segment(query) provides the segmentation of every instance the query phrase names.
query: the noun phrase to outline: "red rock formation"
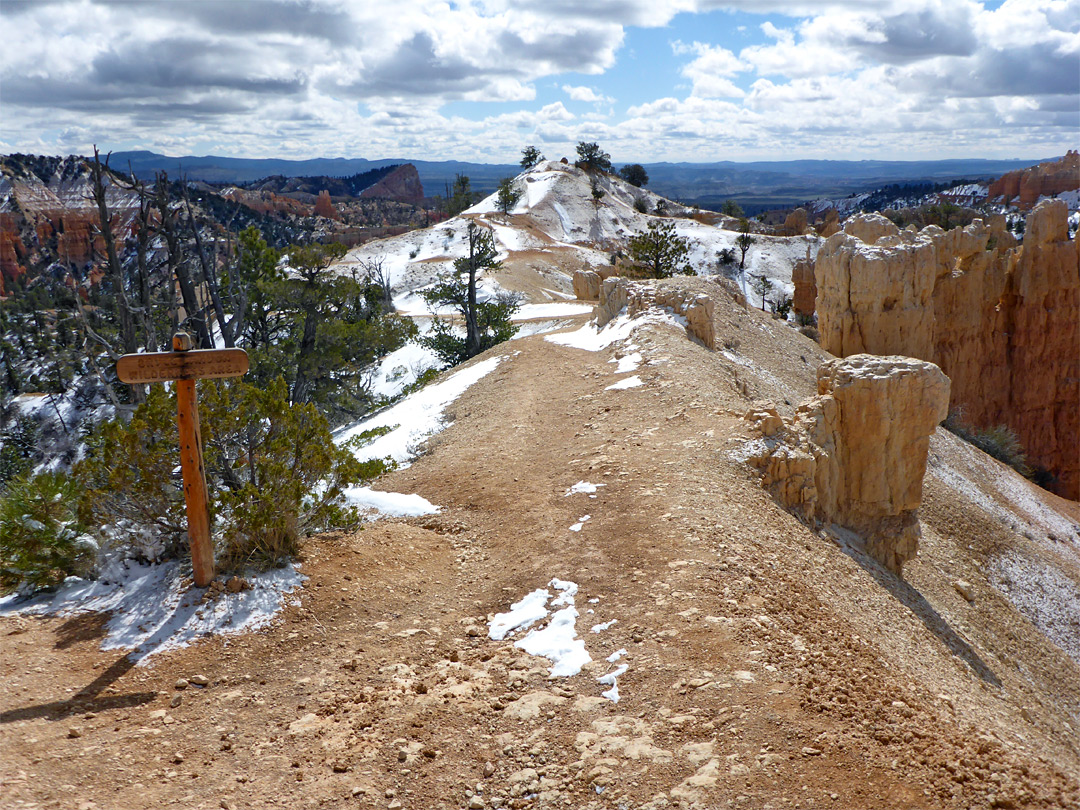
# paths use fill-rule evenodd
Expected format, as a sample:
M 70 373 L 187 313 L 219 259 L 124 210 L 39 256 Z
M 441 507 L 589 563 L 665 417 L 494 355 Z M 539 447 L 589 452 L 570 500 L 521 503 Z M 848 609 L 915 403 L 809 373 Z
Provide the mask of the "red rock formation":
M 16 280 L 27 271 L 20 261 L 26 255 L 26 249 L 20 237 L 15 215 L 8 212 L 0 213 L 0 296 L 6 295 L 7 284 Z
M 1061 201 L 1044 201 L 1028 216 L 1025 240 L 1019 248 L 1007 231 L 1002 217 L 945 232 L 935 226 L 882 233 L 877 217 L 856 217 L 819 251 L 815 273 L 819 291 L 817 305 L 822 346 L 839 357 L 862 352 L 909 355 L 937 363 L 952 381 L 952 407 L 962 408 L 964 420 L 983 429 L 1004 423 L 1015 431 L 1031 463 L 1046 468 L 1057 477 L 1056 493 L 1080 500 L 1080 242 L 1068 239 L 1067 206 Z
M 1080 154 L 1073 149 L 1058 161 L 1042 163 L 1028 169 L 1009 172 L 990 184 L 988 195 L 991 199 L 1002 197 L 1009 199 L 1023 210 L 1029 209 L 1042 197 L 1051 197 L 1066 191 L 1080 189 Z
M 410 203 L 419 204 L 423 201 L 424 191 L 418 172 L 413 164 L 403 164 L 374 185 L 367 188 L 360 194 L 360 198 L 387 198 Z
M 318 195 L 314 208 L 314 214 L 336 220 L 340 220 L 340 215 L 332 202 L 328 191 L 324 189 Z

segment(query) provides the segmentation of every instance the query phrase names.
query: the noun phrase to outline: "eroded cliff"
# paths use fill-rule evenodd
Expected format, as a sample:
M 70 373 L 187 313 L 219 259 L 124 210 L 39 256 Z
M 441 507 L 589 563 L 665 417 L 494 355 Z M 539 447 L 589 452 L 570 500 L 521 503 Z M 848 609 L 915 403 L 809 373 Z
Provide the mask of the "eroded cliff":
M 856 217 L 823 245 L 816 262 L 817 308 L 822 346 L 840 358 L 857 353 L 903 354 L 935 362 L 952 379 L 952 409 L 961 409 L 964 421 L 983 428 L 1005 423 L 1017 433 L 1030 462 L 1049 471 L 1056 479 L 1050 487 L 1067 498 L 1080 499 L 1080 245 L 1069 238 L 1065 203 L 1045 200 L 1029 214 L 1023 245 L 1017 245 L 1000 216 L 946 232 L 935 226 L 901 231 L 879 214 Z

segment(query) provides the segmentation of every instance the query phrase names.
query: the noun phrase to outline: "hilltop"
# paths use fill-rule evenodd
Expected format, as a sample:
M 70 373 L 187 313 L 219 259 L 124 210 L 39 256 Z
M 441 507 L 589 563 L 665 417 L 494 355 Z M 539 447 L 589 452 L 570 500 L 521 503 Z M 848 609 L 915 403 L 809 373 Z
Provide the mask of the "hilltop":
M 831 358 L 814 340 L 748 302 L 742 285 L 717 273 L 639 285 L 702 303 L 714 338 L 712 348 L 687 329 L 690 321 L 660 306 L 620 314 L 601 329 L 583 301 L 572 301 L 574 271 L 608 272 L 627 238 L 650 220 L 634 206 L 640 192 L 609 176 L 594 206 L 588 175 L 569 165 L 546 161 L 516 179 L 523 196 L 507 216 L 496 211 L 493 196 L 438 226 L 364 244 L 346 255 L 340 271 L 379 260 L 391 278 L 398 310 L 424 316 L 415 294 L 461 254 L 468 223 L 493 230 L 505 269 L 486 277 L 484 289 L 524 294 L 529 328 L 340 435 L 382 425 L 390 431 L 366 452 L 396 454 L 402 465 L 376 482 L 384 503 L 419 496 L 356 533 L 310 537 L 298 570 L 308 579 L 284 599 L 278 618 L 253 633 L 213 636 L 167 651 L 149 626 L 137 656 L 102 647 L 118 630 L 105 614 L 3 615 L 2 803 L 14 807 L 98 806 L 471 808 L 1064 807 L 1080 803 L 1080 506 L 1046 492 L 939 426 L 932 436 L 922 492 L 920 550 L 899 576 L 870 557 L 849 534 L 796 517 L 770 495 L 747 460 L 760 439 L 746 413 L 771 407 L 787 421 L 818 392 L 818 370 Z M 757 237 L 747 267 L 789 289 L 793 262 L 818 251 L 818 236 Z M 733 244 L 737 232 L 698 221 L 668 201 L 678 233 L 691 239 L 698 272 L 715 267 L 715 253 Z M 245 622 L 251 604 L 229 593 L 179 608 L 163 621 Z

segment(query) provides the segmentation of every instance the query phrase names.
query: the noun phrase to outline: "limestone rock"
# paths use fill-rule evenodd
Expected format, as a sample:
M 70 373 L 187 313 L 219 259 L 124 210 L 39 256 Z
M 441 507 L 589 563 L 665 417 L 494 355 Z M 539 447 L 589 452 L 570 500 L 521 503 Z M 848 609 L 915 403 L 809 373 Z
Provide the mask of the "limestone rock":
M 855 216 L 846 221 L 843 229 L 845 233 L 866 243 L 871 244 L 884 236 L 895 236 L 899 234 L 899 230 L 896 225 L 881 214 L 873 213 L 867 213 Z
M 835 208 L 829 208 L 825 213 L 823 221 L 815 226 L 819 235 L 826 238 L 840 231 L 839 216 Z
M 677 280 L 667 280 L 656 282 L 634 282 L 622 277 L 611 277 L 603 280 L 600 286 L 598 304 L 595 311 L 597 324 L 601 328 L 620 313 L 625 307 L 630 318 L 653 308 L 667 308 L 687 319 L 686 331 L 709 349 L 715 349 L 714 305 L 710 298 L 681 286 Z
M 601 278 L 599 274 L 593 271 L 586 271 L 576 270 L 573 275 L 573 288 L 576 299 L 590 301 L 599 299 L 600 295 Z
M 804 234 L 809 228 L 807 213 L 805 209 L 800 207 L 791 212 L 786 218 L 783 228 L 783 235 L 788 236 L 798 236 Z
M 901 232 L 871 226 L 864 218 L 827 240 L 816 259 L 817 309 L 822 347 L 840 357 L 857 353 L 902 354 L 935 362 L 952 380 L 952 408 L 962 408 L 965 420 L 983 429 L 1004 423 L 1015 431 L 1032 464 L 1048 469 L 1057 479 L 1055 492 L 1074 499 L 1080 498 L 1080 308 L 1080 243 L 1068 237 L 1067 206 L 1061 201 L 1044 201 L 1029 214 L 1024 241 L 1019 247 L 1000 216 L 946 232 L 935 226 Z
M 810 250 L 808 245 L 806 257 L 797 261 L 792 270 L 792 282 L 794 286 L 793 309 L 798 314 L 813 315 L 816 307 L 817 290 L 815 278 L 815 261 L 810 256 Z
M 792 422 L 781 431 L 770 419 L 776 412 L 764 408 L 749 412 L 747 418 L 767 440 L 749 460 L 763 473 L 763 483 L 782 504 L 812 521 L 842 525 L 864 538 L 867 553 L 898 574 L 916 552 L 920 533 L 917 516 L 931 433 L 948 414 L 949 380 L 935 365 L 911 358 L 895 356 L 883 357 L 863 354 L 826 363 L 818 370 L 818 396 L 800 405 Z

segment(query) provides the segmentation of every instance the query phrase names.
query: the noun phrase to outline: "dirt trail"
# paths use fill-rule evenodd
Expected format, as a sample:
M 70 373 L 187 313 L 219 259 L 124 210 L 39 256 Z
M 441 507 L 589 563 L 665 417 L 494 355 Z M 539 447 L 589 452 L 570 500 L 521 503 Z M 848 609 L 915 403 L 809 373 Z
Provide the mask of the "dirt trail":
M 720 352 L 704 350 L 673 325 L 645 326 L 631 337 L 642 354 L 641 387 L 606 390 L 620 378 L 610 360 L 627 350 L 619 345 L 593 353 L 529 337 L 497 348 L 507 359 L 451 406 L 453 422 L 411 467 L 385 477 L 378 488 L 419 494 L 444 507 L 439 516 L 379 522 L 356 534 L 312 538 L 302 569 L 311 578 L 275 627 L 249 636 L 212 640 L 132 669 L 120 655 L 100 651 L 101 619 L 4 619 L 1 712 L 3 807 L 98 807 L 663 808 L 1069 807 L 1080 803 L 1080 669 L 1002 600 L 985 593 L 971 606 L 950 588 L 951 577 L 978 569 L 982 552 L 968 541 L 990 531 L 948 488 L 928 477 L 924 548 L 900 582 L 854 551 L 817 534 L 777 507 L 730 453 L 745 436 L 739 415 L 753 398 L 770 398 L 786 411 L 813 392 L 813 372 L 823 356 L 816 344 L 714 291 Z M 579 584 L 577 631 L 594 661 L 573 678 L 550 679 L 548 661 L 486 636 L 489 617 L 556 577 Z M 608 656 L 625 647 L 618 704 L 602 697 Z M 581 480 L 603 485 L 594 495 L 565 493 Z M 176 680 L 205 674 L 208 686 L 174 689 Z M 950 439 L 937 439 L 936 453 L 954 453 Z

